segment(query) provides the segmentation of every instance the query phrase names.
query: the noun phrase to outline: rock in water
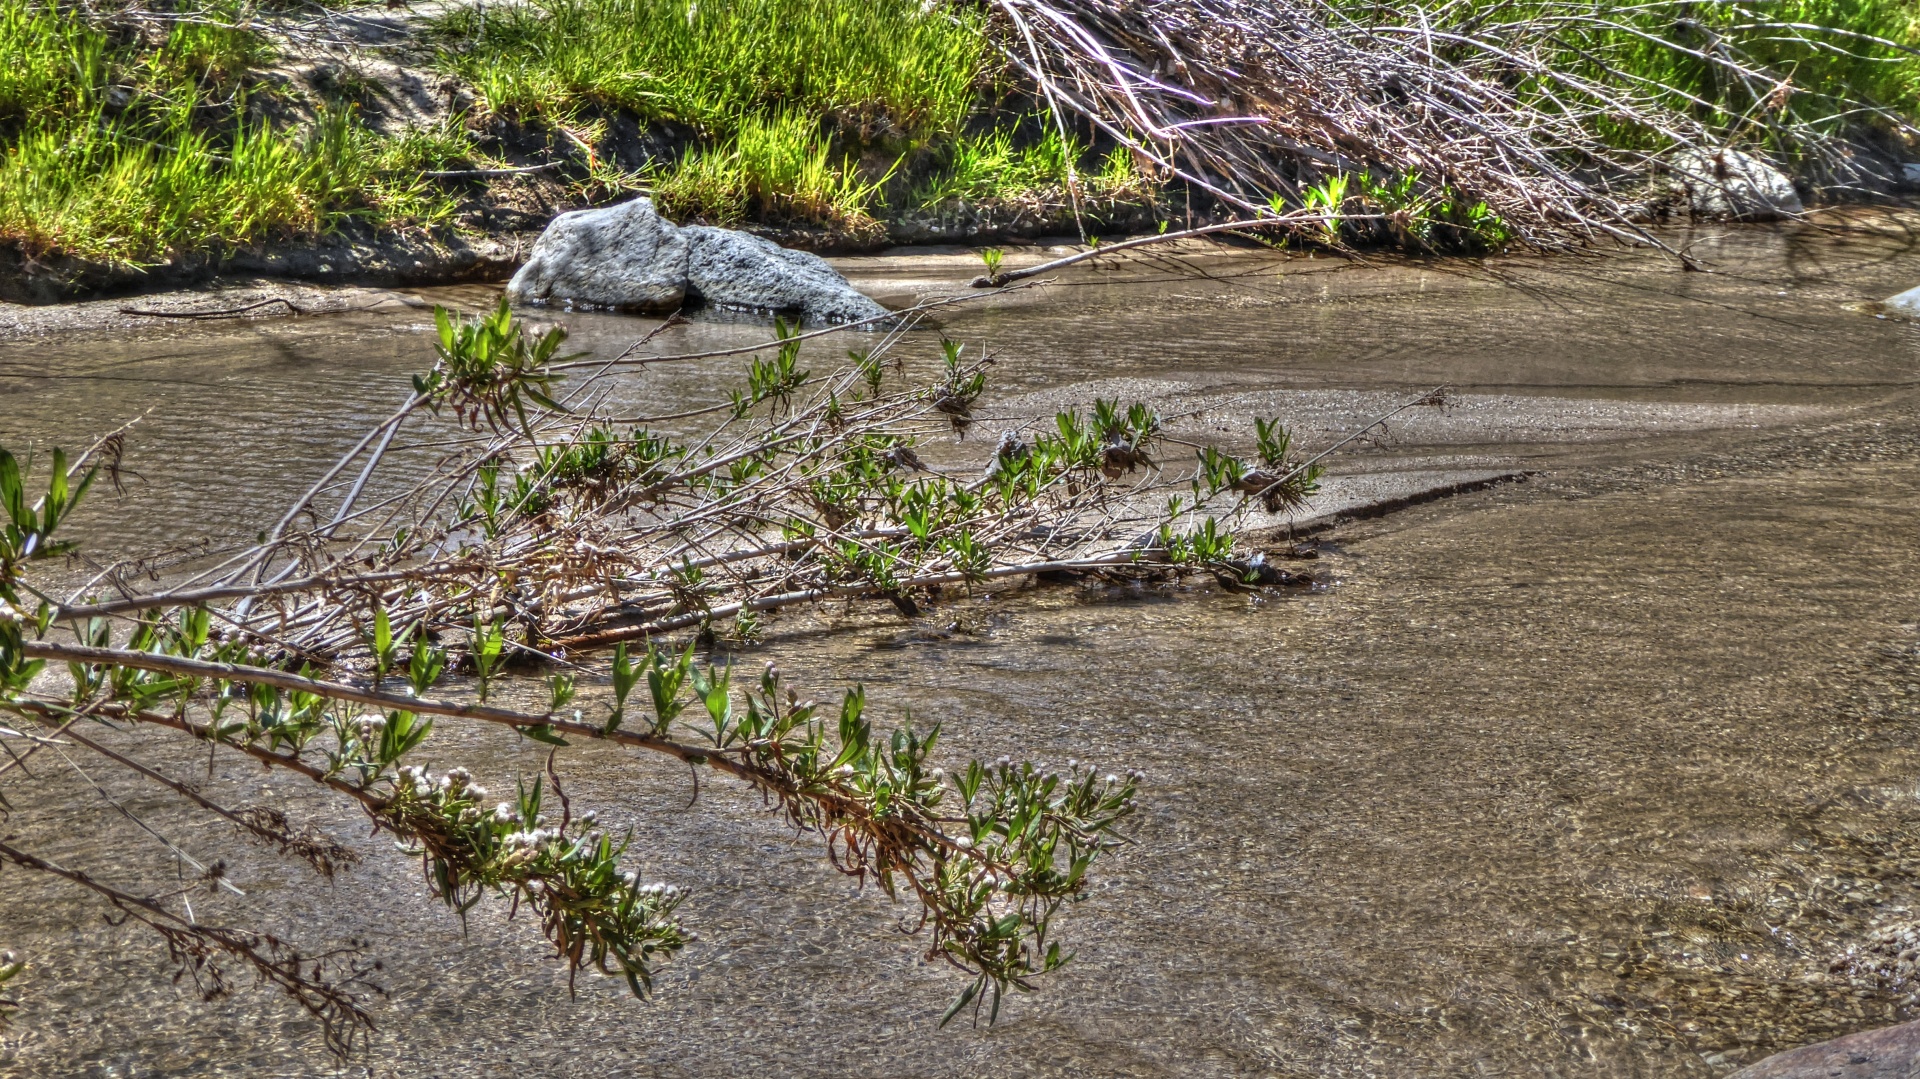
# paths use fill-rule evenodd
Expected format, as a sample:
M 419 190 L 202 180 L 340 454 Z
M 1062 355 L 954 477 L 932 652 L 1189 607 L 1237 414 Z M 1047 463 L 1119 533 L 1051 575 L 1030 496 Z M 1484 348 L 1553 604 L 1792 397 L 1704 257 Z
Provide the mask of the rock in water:
M 779 247 L 766 239 L 738 231 L 693 225 L 682 230 L 690 242 L 687 273 L 689 291 L 715 307 L 798 314 L 809 322 L 850 322 L 886 316 L 889 311 L 857 290 L 824 260 L 812 254 Z
M 530 257 L 506 287 L 509 300 L 518 303 L 575 303 L 646 312 L 673 311 L 692 298 L 720 307 L 796 315 L 811 322 L 848 322 L 886 316 L 888 310 L 859 292 L 819 256 L 786 249 L 743 232 L 700 226 L 682 228 L 659 216 L 650 199 L 640 198 L 614 207 L 561 214 L 537 239 Z
M 1903 1024 L 1849 1035 L 1770 1056 L 1733 1074 L 1729 1079 L 1907 1079 L 1920 1073 L 1920 1021 Z
M 1673 176 L 1696 215 L 1754 220 L 1767 220 L 1803 212 L 1804 207 L 1790 179 L 1765 160 L 1730 148 L 1711 152 L 1691 151 L 1678 155 L 1671 165 Z
M 647 312 L 674 311 L 682 305 L 686 292 L 689 241 L 683 231 L 657 214 L 650 199 L 640 198 L 617 206 L 559 214 L 540 235 L 527 262 L 514 274 L 505 291 L 510 302 L 576 302 Z
M 1916 287 L 1890 297 L 1881 303 L 1880 308 L 1886 313 L 1920 321 L 1920 287 Z

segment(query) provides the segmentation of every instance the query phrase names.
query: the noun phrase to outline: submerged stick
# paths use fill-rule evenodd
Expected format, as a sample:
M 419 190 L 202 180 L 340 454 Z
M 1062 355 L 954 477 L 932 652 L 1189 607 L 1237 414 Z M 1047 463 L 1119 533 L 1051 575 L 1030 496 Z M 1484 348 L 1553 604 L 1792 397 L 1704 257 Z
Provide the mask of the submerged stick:
M 120 308 L 120 313 L 155 318 L 208 319 L 235 317 L 257 309 L 275 304 L 283 304 L 295 315 L 306 314 L 305 310 L 283 297 L 274 297 L 233 308 L 192 311 L 166 311 L 127 307 Z
M 970 284 L 976 288 L 996 288 L 1105 255 L 1155 244 L 1227 232 L 1256 230 L 1300 223 L 1323 223 L 1329 220 L 1372 220 L 1378 215 L 1340 215 L 1295 213 L 1282 216 L 1242 219 L 1100 245 L 1093 248 L 1028 268 L 977 277 Z

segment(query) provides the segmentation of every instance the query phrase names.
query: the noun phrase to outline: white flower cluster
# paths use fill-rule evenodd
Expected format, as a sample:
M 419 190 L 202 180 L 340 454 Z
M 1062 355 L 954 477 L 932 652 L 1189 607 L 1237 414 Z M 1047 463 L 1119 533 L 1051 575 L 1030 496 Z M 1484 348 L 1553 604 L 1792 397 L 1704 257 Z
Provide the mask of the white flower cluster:
M 659 882 L 655 882 L 644 885 L 638 885 L 638 874 L 630 870 L 622 873 L 620 878 L 625 885 L 636 890 L 640 895 L 671 900 L 679 897 L 684 894 L 684 890 L 674 885 Z
M 487 796 L 488 789 L 472 783 L 470 771 L 457 767 L 438 777 L 422 766 L 409 765 L 398 768 L 396 784 L 403 789 L 417 789 L 429 795 L 461 796 L 477 801 Z M 496 811 L 496 819 L 501 809 L 506 809 L 509 814 L 501 823 L 514 819 L 505 802 Z
M 502 838 L 503 846 L 509 849 L 537 849 L 561 837 L 560 830 L 553 828 L 536 828 L 530 831 L 524 830 L 510 833 Z

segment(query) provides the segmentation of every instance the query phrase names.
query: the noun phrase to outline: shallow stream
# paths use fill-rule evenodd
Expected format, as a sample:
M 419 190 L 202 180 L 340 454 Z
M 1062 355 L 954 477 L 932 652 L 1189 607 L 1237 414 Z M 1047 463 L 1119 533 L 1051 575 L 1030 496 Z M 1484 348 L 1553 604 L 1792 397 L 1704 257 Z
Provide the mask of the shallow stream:
M 564 753 L 572 800 L 634 830 L 643 874 L 693 888 L 686 919 L 702 936 L 641 1004 L 612 981 L 567 982 L 532 928 L 485 907 L 466 924 L 420 897 L 417 869 L 351 816 L 276 774 L 176 755 L 216 795 L 315 813 L 368 859 L 332 885 L 256 851 L 133 782 L 101 781 L 190 851 L 227 856 L 248 900 L 195 898 L 204 918 L 255 918 L 316 947 L 360 938 L 383 963 L 372 1047 L 343 1066 L 323 1053 L 314 1024 L 251 987 L 210 1005 L 170 981 L 160 948 L 63 886 L 9 872 L 0 941 L 35 964 L 0 1055 L 5 1075 L 1079 1076 L 1718 1075 L 1770 1051 L 1920 1013 L 1920 576 L 1920 328 L 1845 308 L 1920 282 L 1920 252 L 1899 218 L 1870 217 L 1843 231 L 1747 229 L 1685 237 L 1722 272 L 1690 275 L 1643 255 L 1440 269 L 1247 255 L 1090 270 L 991 307 L 942 314 L 943 331 L 997 347 L 1008 415 L 1123 389 L 1190 405 L 1197 419 L 1270 404 L 1325 441 L 1378 406 L 1447 382 L 1453 398 L 1339 460 L 1338 472 L 1527 467 L 1532 478 L 1340 526 L 1321 536 L 1322 589 L 1264 596 L 1060 586 L 941 608 L 912 624 L 866 606 L 780 621 L 739 663 L 775 661 L 822 698 L 862 681 L 880 714 L 941 722 L 948 754 L 1082 760 L 1148 772 L 1138 843 L 1104 864 L 1091 896 L 1060 923 L 1077 960 L 990 1026 L 934 1028 L 958 981 L 900 929 L 900 911 L 838 875 L 741 792 L 703 782 L 696 806 L 684 771 L 592 745 Z M 411 312 L 191 327 L 116 339 L 72 337 L 0 343 L 0 443 L 49 434 L 70 443 L 154 408 L 132 438 L 130 495 L 94 503 L 79 537 L 114 554 L 246 534 L 396 400 L 424 360 L 426 319 Z M 4 781 L 17 843 L 106 877 L 150 882 L 170 864 L 65 767 L 52 761 Z M 541 766 L 542 747 L 449 722 L 435 733 L 434 765 L 469 765 L 495 788 Z M 964 259 L 845 264 L 869 289 L 901 299 L 966 277 Z M 620 391 L 655 413 L 710 393 L 721 364 L 652 372 Z M 583 348 L 615 350 L 652 323 L 560 314 Z M 702 323 L 669 332 L 672 351 L 764 334 L 752 324 Z

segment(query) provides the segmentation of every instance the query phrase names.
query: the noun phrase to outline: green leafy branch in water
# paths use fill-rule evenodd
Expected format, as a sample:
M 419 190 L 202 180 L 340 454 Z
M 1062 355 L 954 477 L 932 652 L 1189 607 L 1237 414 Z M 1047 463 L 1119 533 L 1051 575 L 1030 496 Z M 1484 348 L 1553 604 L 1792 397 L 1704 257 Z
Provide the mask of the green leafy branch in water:
M 986 375 L 984 371 L 968 368 L 964 363 L 964 345 L 958 341 L 944 338 L 941 343 L 945 379 L 933 388 L 931 399 L 935 410 L 948 416 L 953 430 L 962 436 L 972 423 L 972 407 L 986 389 Z
M 1210 567 L 1225 564 L 1234 553 L 1234 539 L 1231 533 L 1222 531 L 1216 518 L 1208 515 L 1197 527 L 1179 532 L 1170 524 L 1163 524 L 1159 536 L 1159 545 L 1167 561 L 1177 565 L 1192 565 Z
M 54 449 L 46 491 L 41 497 L 29 502 L 29 473 L 12 453 L 0 446 L 0 506 L 6 517 L 0 524 L 0 693 L 27 687 L 44 667 L 43 663 L 26 659 L 23 652 L 27 626 L 44 633 L 52 616 L 52 606 L 36 595 L 35 611 L 30 615 L 23 609 L 30 605 L 22 597 L 23 575 L 28 563 L 70 553 L 73 543 L 53 540 L 53 535 L 90 488 L 99 471 L 90 467 L 76 479 L 62 450 Z
M 503 296 L 494 310 L 480 318 L 456 321 L 445 308 L 435 307 L 437 363 L 429 373 L 413 378 L 414 392 L 436 412 L 449 406 L 461 422 L 477 428 L 483 421 L 497 432 L 516 418 L 521 431 L 532 431 L 527 412 L 528 402 L 553 412 L 567 411 L 548 394 L 558 376 L 547 369 L 551 363 L 570 358 L 556 356 L 567 332 L 556 326 L 529 342 L 523 324 L 514 318 Z
M 630 842 L 575 813 L 560 789 L 561 764 L 582 740 L 604 741 L 748 784 L 785 823 L 817 838 L 837 868 L 892 895 L 927 934 L 928 952 L 966 974 L 950 1018 L 970 1006 L 991 1020 L 1006 993 L 1028 990 L 1067 959 L 1054 919 L 1086 893 L 1088 874 L 1121 841 L 1140 778 L 1017 762 L 965 763 L 931 726 L 875 731 L 863 690 L 844 695 L 835 711 L 798 699 L 771 669 L 755 685 L 697 656 L 725 626 L 746 637 L 780 608 L 880 597 L 908 614 L 1002 580 L 1065 572 L 1129 573 L 1165 580 L 1196 571 L 1262 584 L 1211 498 L 1240 494 L 1291 507 L 1312 493 L 1319 467 L 1296 462 L 1292 434 L 1270 419 L 1256 423 L 1257 460 L 1202 446 L 1195 474 L 1163 475 L 1165 423 L 1150 405 L 1105 399 L 1002 436 L 981 468 L 940 444 L 984 412 L 990 357 L 945 340 L 918 382 L 891 349 L 914 338 L 891 333 L 829 372 L 804 363 L 811 334 L 779 327 L 749 369 L 742 395 L 714 389 L 706 407 L 641 418 L 597 412 L 621 366 L 740 355 L 645 356 L 557 365 L 555 333 L 533 342 L 507 311 L 472 320 L 438 319 L 437 362 L 406 409 L 370 432 L 285 517 L 290 523 L 225 565 L 151 593 L 50 601 L 27 585 L 26 566 L 58 547 L 53 535 L 87 485 L 84 462 L 64 469 L 74 489 L 28 506 L 23 479 L 9 488 L 4 587 L 41 603 L 31 616 L 12 602 L 0 613 L 0 709 L 24 736 L 0 745 L 28 756 L 47 738 L 106 728 L 174 733 L 212 754 L 238 754 L 352 800 L 417 856 L 437 898 L 463 914 L 490 895 L 535 914 L 563 964 L 617 975 L 645 993 L 659 964 L 687 945 L 681 895 L 638 885 Z M 349 985 L 230 938 L 193 937 L 195 923 L 160 906 L 142 909 L 197 964 L 238 957 L 313 1010 L 338 1048 L 368 1019 Z M 492 805 L 470 776 L 440 760 L 447 724 L 490 724 L 554 748 L 545 774 Z M 339 847 L 260 807 L 225 807 L 177 784 L 173 792 L 327 873 L 350 862 Z M 556 412 L 545 388 L 563 372 L 583 370 L 576 413 Z M 429 465 L 385 449 L 405 424 L 421 444 L 453 448 Z M 394 494 L 374 512 L 354 513 L 358 492 L 373 484 Z M 1193 482 L 1196 501 L 1159 507 L 1160 493 Z M 449 671 L 462 672 L 460 700 L 434 699 Z M 104 758 L 157 783 L 166 777 L 124 755 Z
M 928 762 L 940 736 L 937 725 L 923 734 L 907 726 L 877 738 L 867 718 L 864 689 L 848 690 L 833 721 L 824 718 L 817 705 L 783 686 L 778 668 L 768 665 L 756 691 L 734 698 L 730 669 L 699 668 L 690 650 L 672 658 L 650 649 L 647 659 L 659 731 L 665 731 L 691 703 L 706 713 L 693 727 L 717 753 L 730 754 L 756 773 L 791 826 L 826 837 L 833 864 L 845 874 L 876 882 L 890 898 L 916 900 L 931 931 L 929 958 L 940 957 L 975 977 L 945 1016 L 986 995 L 996 1012 L 1006 989 L 1031 990 L 1034 978 L 1059 968 L 1068 958 L 1048 936 L 1053 915 L 1084 892 L 1086 873 L 1098 857 L 1118 844 L 1117 826 L 1134 811 L 1139 775 L 1098 777 L 1073 763 L 1065 775 L 1031 764 L 971 762 L 957 778 Z
M 1003 249 L 996 247 L 988 247 L 981 250 L 980 255 L 987 276 L 990 280 L 998 278 L 1000 268 L 1004 261 L 1005 253 Z
M 0 698 L 0 710 L 43 722 L 90 717 L 178 730 L 303 775 L 352 797 L 419 856 L 435 895 L 464 916 L 487 893 L 533 909 L 562 960 L 624 977 L 637 994 L 650 988 L 653 965 L 691 940 L 674 918 L 679 891 L 646 886 L 618 864 L 630 841 L 610 838 L 589 815 L 576 824 L 566 803 L 556 825 L 541 815 L 542 781 L 521 788 L 517 800 L 487 807 L 486 792 L 459 768 L 438 776 L 405 761 L 428 742 L 433 714 L 466 716 L 514 726 L 564 748 L 564 735 L 605 738 L 719 770 L 758 787 L 790 826 L 822 837 L 835 868 L 917 906 L 932 935 L 929 951 L 973 976 L 954 1007 L 1024 989 L 1068 960 L 1049 934 L 1054 914 L 1084 893 L 1087 869 L 1120 841 L 1116 828 L 1134 811 L 1138 776 L 1099 778 L 1071 764 L 1065 774 L 1027 764 L 968 765 L 956 779 L 930 762 L 940 733 L 905 727 L 878 738 L 865 714 L 864 690 L 848 691 L 835 721 L 785 687 L 770 664 L 755 691 L 735 693 L 731 668 L 699 665 L 691 648 L 675 655 L 650 647 L 643 663 L 656 718 L 643 733 L 621 731 L 627 692 L 620 692 L 604 723 L 433 701 L 422 694 L 444 661 L 423 637 L 416 644 L 409 695 L 289 674 L 227 644 L 205 642 L 198 618 L 155 620 L 125 648 L 33 642 L 34 652 L 103 670 L 86 699 L 55 703 L 15 688 Z M 622 649 L 615 657 L 619 690 L 631 690 L 638 674 Z M 196 705 L 210 714 L 204 722 L 188 718 Z M 395 703 L 371 714 L 362 705 Z M 329 1020 L 352 1023 L 350 1011 Z
M 730 396 L 735 418 L 744 418 L 753 407 L 768 399 L 774 401 L 776 410 L 790 406 L 793 394 L 805 385 L 811 372 L 797 369 L 800 346 L 799 329 L 782 319 L 775 319 L 775 330 L 778 346 L 774 357 L 766 362 L 756 358 L 750 362 L 747 392 L 733 391 Z
M 1198 466 L 1193 482 L 1195 497 L 1204 500 L 1227 490 L 1259 499 L 1268 513 L 1278 513 L 1299 508 L 1317 491 L 1324 468 L 1319 463 L 1295 464 L 1292 452 L 1292 434 L 1276 420 L 1256 418 L 1255 422 L 1260 458 L 1260 467 L 1250 467 L 1245 461 L 1210 446 L 1197 451 Z
M 955 778 L 931 762 L 940 732 L 904 728 L 876 737 L 861 689 L 848 692 L 834 720 L 784 686 L 770 665 L 755 691 L 736 693 L 730 668 L 701 667 L 691 647 L 675 654 L 652 647 L 636 668 L 622 646 L 614 658 L 615 701 L 604 723 L 591 724 L 557 715 L 574 695 L 570 677 L 552 678 L 551 711 L 538 715 L 428 699 L 448 663 L 421 623 L 397 632 L 383 607 L 368 639 L 377 678 L 399 668 L 403 642 L 411 642 L 406 694 L 317 679 L 235 641 L 213 640 L 205 607 L 143 614 L 127 641 L 113 648 L 106 620 L 94 620 L 74 645 L 37 640 L 23 646 L 37 664 L 56 657 L 73 665 L 69 699 L 45 699 L 16 679 L 0 695 L 0 710 L 47 727 L 87 722 L 168 728 L 298 774 L 352 798 L 419 858 L 434 895 L 463 916 L 489 894 L 536 912 L 544 933 L 571 970 L 587 967 L 624 978 L 637 995 L 650 990 L 654 968 L 692 940 L 675 916 L 684 894 L 665 885 L 644 885 L 619 863 L 631 844 L 600 829 L 592 813 L 576 819 L 564 798 L 557 822 L 542 812 L 549 779 L 558 793 L 558 772 L 520 786 L 515 799 L 488 806 L 487 793 L 463 768 L 437 774 L 408 761 L 428 744 L 436 715 L 461 715 L 503 723 L 563 747 L 562 734 L 608 738 L 721 770 L 761 789 L 789 825 L 822 837 L 835 867 L 919 908 L 930 935 L 929 951 L 972 976 L 945 1018 L 990 1001 L 992 1019 L 1006 990 L 1024 991 L 1069 959 L 1049 933 L 1055 913 L 1084 893 L 1087 869 L 1120 841 L 1116 828 L 1134 811 L 1138 776 L 1100 778 L 1074 764 L 1063 774 L 1025 763 L 970 764 Z M 344 1049 L 366 1017 L 350 993 L 313 970 L 281 981 L 324 1022 L 331 1043 Z M 500 658 L 500 626 L 479 622 L 469 652 L 483 686 Z M 641 734 L 621 731 L 626 700 L 644 672 L 655 717 Z M 957 491 L 942 481 L 898 496 L 928 512 Z M 210 952 L 195 957 L 196 971 L 217 970 Z
M 0 522 L 0 598 L 17 604 L 19 577 L 27 562 L 67 553 L 74 545 L 70 542 L 56 542 L 50 537 L 84 496 L 98 473 L 91 468 L 74 483 L 64 451 L 54 449 L 47 488 L 43 496 L 29 503 L 29 473 L 12 453 L 0 446 L 0 506 L 5 512 L 5 520 Z
M 487 895 L 504 896 L 537 912 L 546 937 L 574 972 L 584 967 L 624 979 L 635 996 L 647 996 L 657 963 L 675 954 L 694 938 L 673 917 L 686 893 L 673 885 L 640 882 L 636 873 L 621 868 L 620 859 L 632 845 L 631 831 L 616 839 L 599 826 L 592 811 L 575 818 L 566 804 L 556 821 L 543 812 L 545 776 L 520 786 L 514 800 L 485 805 L 488 792 L 461 768 L 437 776 L 415 765 L 398 771 L 387 798 L 376 814 L 381 823 L 406 839 L 438 897 L 463 917 Z

